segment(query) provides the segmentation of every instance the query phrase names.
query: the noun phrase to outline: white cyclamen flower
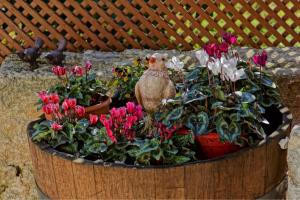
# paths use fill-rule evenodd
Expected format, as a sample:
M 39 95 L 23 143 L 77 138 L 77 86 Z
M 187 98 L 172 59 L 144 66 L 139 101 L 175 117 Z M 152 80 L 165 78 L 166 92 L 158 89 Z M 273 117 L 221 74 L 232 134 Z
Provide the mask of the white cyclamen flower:
M 226 59 L 225 57 L 221 57 L 222 68 L 222 72 L 221 77 L 223 81 L 225 79 L 229 81 L 235 82 L 240 79 L 244 77 L 245 76 L 245 72 L 244 69 L 237 70 L 237 61 L 239 61 L 235 58 Z
M 179 71 L 183 70 L 184 64 L 184 63 L 180 61 L 177 57 L 173 56 L 172 59 L 171 59 L 166 63 L 166 67 L 172 69 L 176 70 L 174 71 Z
M 245 70 L 244 72 L 244 69 L 238 69 L 240 70 L 235 69 L 234 71 L 227 75 L 229 79 L 233 82 L 237 82 L 235 81 L 242 79 L 246 76 Z
M 206 50 L 199 50 L 195 52 L 195 55 L 198 60 L 199 60 L 201 68 L 202 67 L 206 66 L 206 65 L 209 58 L 208 54 L 204 51 Z
M 174 102 L 177 100 L 171 99 L 162 99 L 162 102 L 161 100 L 162 105 L 166 105 L 168 103 Z
M 208 62 L 208 69 L 215 75 L 219 75 L 217 74 L 221 73 L 221 65 L 222 65 L 220 61 L 221 60 L 215 59 L 212 61 Z
M 223 67 L 223 69 L 224 67 L 226 72 L 226 70 L 233 71 L 236 69 L 237 63 L 238 60 L 235 58 L 226 59 L 225 57 L 221 57 L 221 63 Z

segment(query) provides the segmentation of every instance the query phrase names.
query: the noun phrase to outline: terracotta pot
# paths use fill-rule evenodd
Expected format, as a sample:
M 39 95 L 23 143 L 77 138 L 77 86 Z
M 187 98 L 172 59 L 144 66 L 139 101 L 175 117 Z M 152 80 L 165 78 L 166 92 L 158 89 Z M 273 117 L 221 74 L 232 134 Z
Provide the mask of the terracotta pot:
M 220 141 L 220 137 L 219 134 L 215 133 L 208 133 L 210 134 L 200 135 L 195 137 L 196 142 L 200 145 L 202 151 L 208 159 L 214 158 L 216 157 L 223 156 L 223 155 L 237 151 L 240 149 L 240 146 L 228 142 L 224 142 Z
M 106 100 L 98 104 L 92 106 L 86 107 L 85 108 L 86 113 L 85 116 L 86 117 L 88 118 L 89 116 L 89 114 L 94 114 L 98 115 L 103 114 L 107 114 L 109 111 L 109 107 L 112 101 L 112 100 L 109 96 Z M 48 120 L 52 120 L 52 115 L 49 115 L 45 114 L 45 118 Z

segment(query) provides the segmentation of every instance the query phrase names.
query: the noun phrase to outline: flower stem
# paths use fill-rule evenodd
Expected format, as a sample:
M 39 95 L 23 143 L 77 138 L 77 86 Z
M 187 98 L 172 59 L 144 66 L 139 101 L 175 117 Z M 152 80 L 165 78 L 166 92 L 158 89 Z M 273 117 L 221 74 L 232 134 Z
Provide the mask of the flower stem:
M 208 67 L 209 58 L 207 62 L 206 61 L 206 65 L 208 76 L 209 87 L 211 85 L 210 78 L 210 71 Z
M 260 95 L 262 98 L 262 67 L 260 64 Z

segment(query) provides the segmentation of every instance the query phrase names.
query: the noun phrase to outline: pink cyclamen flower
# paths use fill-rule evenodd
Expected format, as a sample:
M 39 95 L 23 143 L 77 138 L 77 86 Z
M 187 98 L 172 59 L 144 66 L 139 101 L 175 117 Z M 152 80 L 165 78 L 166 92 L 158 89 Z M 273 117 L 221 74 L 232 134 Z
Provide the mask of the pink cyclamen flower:
M 128 116 L 124 125 L 124 128 L 127 129 L 131 129 L 132 127 L 138 119 L 136 116 Z
M 75 108 L 75 112 L 78 117 L 84 117 L 85 113 L 85 108 L 82 106 L 76 106 Z
M 46 91 L 40 91 L 38 94 L 39 97 L 44 104 L 48 104 L 50 101 L 49 95 L 48 95 Z
M 259 65 L 263 67 L 267 66 L 266 65 L 267 57 L 268 59 L 266 51 L 264 51 L 260 54 L 257 54 L 252 57 L 253 62 L 257 65 Z
M 126 108 L 125 107 L 121 107 L 120 109 L 119 107 L 119 116 L 122 118 L 126 116 Z
M 97 124 L 98 120 L 98 116 L 96 115 L 90 114 L 89 117 L 90 124 L 93 125 Z
M 90 61 L 86 61 L 85 66 L 86 71 L 90 71 L 92 67 L 92 63 Z
M 74 75 L 79 76 L 83 76 L 84 72 L 83 68 L 79 66 L 75 66 L 74 68 L 73 66 L 72 72 Z
M 63 126 L 59 124 L 56 122 L 55 122 L 51 124 L 51 128 L 55 131 L 57 131 L 62 130 Z
M 52 69 L 52 71 L 55 75 L 60 76 L 62 76 L 66 74 L 66 69 L 64 67 L 58 66 L 54 66 Z
M 62 104 L 63 111 L 64 110 L 66 111 L 70 109 L 69 108 L 67 101 L 65 100 Z
M 105 114 L 101 114 L 99 118 L 99 120 L 102 124 L 107 118 Z
M 237 40 L 237 37 L 230 33 L 225 33 L 221 35 L 223 36 L 222 37 L 224 41 L 230 45 L 236 44 Z
M 52 103 L 50 104 L 49 104 L 52 108 L 53 113 L 59 113 L 59 104 L 57 103 Z
M 105 114 L 101 114 L 99 120 L 103 125 L 105 127 L 108 129 L 110 129 L 112 126 L 112 119 L 110 118 L 107 119 L 106 115 Z
M 117 140 L 112 131 L 112 130 L 106 127 L 106 131 L 108 136 L 113 143 L 116 143 L 117 141 Z
M 126 104 L 127 112 L 131 114 L 135 112 L 135 104 L 132 102 L 127 102 Z
M 135 117 L 136 115 L 139 120 L 142 119 L 143 115 L 142 106 L 140 105 L 138 105 L 136 106 Z
M 111 109 L 110 112 L 112 118 L 119 118 L 120 116 L 120 110 L 114 107 L 114 108 Z
M 51 102 L 55 104 L 58 103 L 59 103 L 59 98 L 58 94 L 54 93 L 53 93 L 49 95 L 49 98 Z

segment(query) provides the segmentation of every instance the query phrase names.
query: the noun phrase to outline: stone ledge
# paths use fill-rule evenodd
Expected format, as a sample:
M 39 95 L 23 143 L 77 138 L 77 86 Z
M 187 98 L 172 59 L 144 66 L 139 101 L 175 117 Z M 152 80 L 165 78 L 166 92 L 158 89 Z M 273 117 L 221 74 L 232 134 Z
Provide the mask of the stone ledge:
M 294 126 L 291 132 L 288 148 L 288 157 L 289 179 L 289 184 L 287 196 L 288 199 L 296 199 L 300 197 L 300 124 Z
M 149 54 L 156 52 L 168 53 L 170 57 L 173 56 L 178 56 L 188 64 L 192 64 L 197 62 L 193 51 L 185 51 L 183 52 L 175 50 L 144 50 L 132 49 L 130 50 L 126 50 L 122 52 L 103 52 L 88 50 L 82 53 L 65 52 L 66 57 L 65 61 L 67 66 L 79 65 L 83 65 L 86 60 L 90 60 L 93 64 L 94 68 L 100 77 L 106 79 L 111 77 L 111 70 L 113 66 L 120 65 L 127 65 L 132 63 L 133 59 L 138 58 L 142 58 Z M 300 61 L 300 48 L 294 47 L 288 47 L 284 48 L 267 48 L 265 49 L 269 56 L 267 66 L 268 69 L 272 70 L 275 74 L 280 72 L 280 75 L 286 74 L 288 76 L 296 72 L 299 72 L 298 68 Z M 12 77 L 33 76 L 37 77 L 44 76 L 52 76 L 51 71 L 51 65 L 48 64 L 45 58 L 46 52 L 38 59 L 38 62 L 40 67 L 32 72 L 29 69 L 28 64 L 21 61 L 16 54 L 12 54 L 6 57 L 1 66 L 0 71 L 0 75 L 6 77 Z M 245 47 L 235 48 L 240 54 L 242 58 L 250 59 L 256 52 L 261 51 L 261 50 Z

